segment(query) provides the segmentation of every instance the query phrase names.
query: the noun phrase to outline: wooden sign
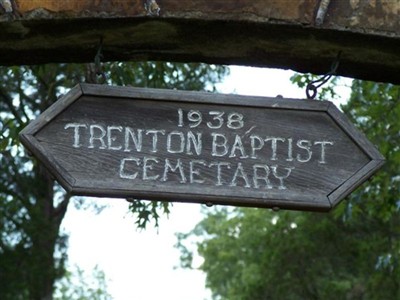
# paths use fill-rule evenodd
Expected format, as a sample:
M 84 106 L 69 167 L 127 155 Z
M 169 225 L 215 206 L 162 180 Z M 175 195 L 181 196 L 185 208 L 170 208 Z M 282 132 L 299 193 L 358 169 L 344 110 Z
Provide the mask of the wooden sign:
M 368 140 L 352 126 L 343 114 L 330 102 L 276 98 L 251 97 L 205 93 L 81 84 L 74 88 L 21 132 L 21 141 L 39 160 L 43 162 L 66 190 L 72 194 L 105 197 L 128 197 L 166 201 L 174 201 L 305 210 L 328 211 L 379 168 L 383 163 L 384 159 Z

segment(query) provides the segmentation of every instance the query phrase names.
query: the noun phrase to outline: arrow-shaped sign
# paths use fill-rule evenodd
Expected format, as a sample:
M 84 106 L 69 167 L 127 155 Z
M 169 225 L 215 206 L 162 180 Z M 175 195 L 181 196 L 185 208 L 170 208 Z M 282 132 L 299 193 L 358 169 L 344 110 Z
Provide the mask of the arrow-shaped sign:
M 369 141 L 364 137 L 330 101 L 323 101 L 254 97 L 205 93 L 80 84 L 64 96 L 21 132 L 21 141 L 50 171 L 66 190 L 72 194 L 105 197 L 128 197 L 159 200 L 322 211 L 328 211 L 375 172 L 384 162 L 383 157 Z

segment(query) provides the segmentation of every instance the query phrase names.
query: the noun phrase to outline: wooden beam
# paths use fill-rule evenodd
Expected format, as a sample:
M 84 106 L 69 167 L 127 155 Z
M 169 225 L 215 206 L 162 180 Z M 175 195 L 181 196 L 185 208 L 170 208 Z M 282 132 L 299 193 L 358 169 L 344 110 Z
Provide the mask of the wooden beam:
M 55 62 L 92 62 L 100 42 L 103 38 L 104 60 L 156 60 L 248 65 L 288 69 L 319 74 L 326 73 L 338 52 L 342 52 L 338 74 L 368 80 L 400 83 L 400 2 L 391 0 L 372 1 L 368 0 L 345 0 L 337 1 L 303 0 L 289 3 L 285 0 L 266 1 L 262 0 L 137 0 L 72 0 L 68 1 L 50 0 L 2 0 L 0 10 L 0 65 L 37 64 Z M 326 11 L 321 4 L 327 3 Z

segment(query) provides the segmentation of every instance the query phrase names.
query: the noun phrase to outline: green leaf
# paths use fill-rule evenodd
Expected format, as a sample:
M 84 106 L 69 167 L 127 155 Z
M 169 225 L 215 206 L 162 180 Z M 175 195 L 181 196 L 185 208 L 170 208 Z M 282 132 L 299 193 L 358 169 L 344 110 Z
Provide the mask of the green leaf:
M 9 144 L 9 139 L 7 138 L 0 138 L 0 151 L 5 151 L 7 147 Z

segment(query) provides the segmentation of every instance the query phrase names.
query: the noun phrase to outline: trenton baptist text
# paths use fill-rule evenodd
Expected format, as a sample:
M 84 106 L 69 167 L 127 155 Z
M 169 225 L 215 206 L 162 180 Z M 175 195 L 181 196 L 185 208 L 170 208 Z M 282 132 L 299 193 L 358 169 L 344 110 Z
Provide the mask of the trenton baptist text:
M 110 125 L 97 123 L 66 123 L 64 128 L 70 135 L 71 146 L 75 148 L 118 153 L 119 163 L 117 176 L 121 179 L 135 181 L 151 181 L 162 183 L 174 181 L 180 184 L 187 184 L 240 187 L 256 189 L 274 189 L 283 190 L 287 189 L 290 178 L 299 166 L 304 167 L 308 164 L 324 165 L 329 164 L 329 153 L 333 151 L 334 141 L 328 140 L 312 140 L 305 138 L 289 136 L 272 136 L 265 132 L 257 132 L 257 125 L 246 127 L 246 117 L 237 112 L 213 111 L 201 112 L 197 110 L 185 111 L 179 107 L 176 111 L 176 120 L 171 120 L 175 125 L 169 130 L 162 128 L 138 128 L 114 124 Z

